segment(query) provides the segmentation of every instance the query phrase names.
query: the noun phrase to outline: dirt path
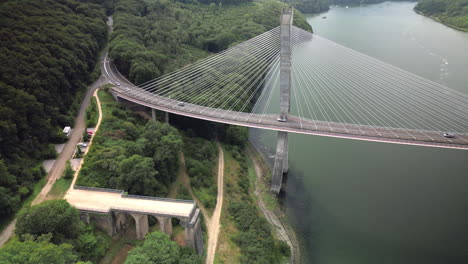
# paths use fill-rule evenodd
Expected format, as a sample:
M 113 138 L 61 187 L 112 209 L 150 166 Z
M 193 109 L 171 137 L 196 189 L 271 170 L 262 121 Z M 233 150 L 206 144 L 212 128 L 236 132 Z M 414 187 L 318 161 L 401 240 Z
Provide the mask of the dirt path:
M 81 105 L 77 116 L 75 122 L 72 134 L 57 159 L 47 176 L 47 182 L 41 191 L 33 201 L 32 204 L 37 204 L 43 202 L 56 180 L 61 177 L 65 169 L 66 163 L 72 156 L 78 143 L 81 139 L 83 133 L 86 128 L 85 123 L 86 108 L 88 107 L 91 98 L 97 88 L 105 82 L 105 78 L 101 76 L 97 81 L 92 84 L 86 93 Z M 0 235 L 0 247 L 2 247 L 10 238 L 13 234 L 15 226 L 16 220 L 13 220 L 2 232 Z
M 99 114 L 96 126 L 92 135 L 89 143 L 88 146 L 83 154 L 83 157 L 87 156 L 86 155 L 90 149 L 93 142 L 93 140 L 97 132 L 98 131 L 102 121 L 102 115 L 103 117 L 101 104 L 98 94 L 97 96 L 98 90 L 99 89 L 96 89 L 93 95 L 96 99 L 97 106 L 98 110 L 98 114 Z M 70 189 L 68 190 L 72 189 L 75 184 L 83 163 L 84 162 L 84 158 L 83 158 L 75 171 L 72 183 L 70 185 Z
M 281 221 L 276 214 L 268 209 L 265 204 L 261 198 L 260 193 L 261 192 L 259 187 L 262 179 L 264 170 L 262 168 L 260 161 L 249 151 L 250 156 L 253 162 L 257 176 L 256 184 L 255 189 L 255 194 L 258 198 L 258 204 L 261 210 L 267 219 L 274 228 L 278 235 L 279 239 L 287 243 L 291 250 L 291 254 L 289 262 L 293 264 L 299 263 L 300 259 L 300 255 L 299 246 L 298 242 L 294 234 L 286 229 Z
M 214 261 L 216 250 L 219 233 L 220 225 L 220 220 L 223 202 L 224 168 L 224 153 L 218 141 L 219 156 L 218 161 L 218 176 L 217 185 L 218 189 L 217 198 L 217 203 L 211 219 L 209 225 L 207 222 L 208 234 L 208 238 L 207 253 L 206 264 L 212 264 Z

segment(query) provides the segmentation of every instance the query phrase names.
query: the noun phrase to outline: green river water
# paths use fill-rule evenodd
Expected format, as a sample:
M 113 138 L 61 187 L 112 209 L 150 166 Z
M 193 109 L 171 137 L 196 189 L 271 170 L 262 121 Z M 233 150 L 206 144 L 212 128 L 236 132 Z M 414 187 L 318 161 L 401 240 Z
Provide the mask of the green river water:
M 292 222 L 303 245 L 304 263 L 325 264 L 435 264 L 468 263 L 468 151 L 365 142 L 305 135 L 289 134 L 289 150 L 290 170 L 286 194 L 283 200 L 285 209 Z M 457 31 L 413 12 L 414 2 L 386 2 L 379 4 L 349 7 L 334 7 L 328 12 L 307 18 L 316 34 L 419 75 L 468 94 L 468 33 Z M 267 131 L 251 130 L 251 139 L 271 161 L 276 141 L 276 133 Z

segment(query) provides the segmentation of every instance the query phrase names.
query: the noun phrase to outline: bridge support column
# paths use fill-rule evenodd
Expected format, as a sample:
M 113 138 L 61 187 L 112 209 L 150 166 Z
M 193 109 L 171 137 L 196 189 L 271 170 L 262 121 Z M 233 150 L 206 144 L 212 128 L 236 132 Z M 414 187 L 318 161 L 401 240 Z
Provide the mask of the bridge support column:
M 165 116 L 165 122 L 168 123 L 169 123 L 169 113 L 168 112 L 164 112 Z
M 116 102 L 120 102 L 119 99 L 119 98 L 116 93 L 112 92 L 112 91 L 111 89 L 111 94 Z
M 157 218 L 160 225 L 160 231 L 165 233 L 170 236 L 172 235 L 172 222 L 170 217 L 163 217 L 159 216 L 155 218 Z
M 112 213 L 110 213 L 105 216 L 105 221 L 106 231 L 108 235 L 112 237 L 113 236 L 116 234 L 115 222 L 113 217 Z
M 280 193 L 283 181 L 283 176 L 288 170 L 287 152 L 288 150 L 287 143 L 288 145 L 288 134 L 285 132 L 278 132 L 277 143 L 276 153 L 273 170 L 272 174 L 272 178 L 271 191 L 276 194 Z
M 80 212 L 80 219 L 84 222 L 89 225 L 90 223 L 90 216 L 88 212 Z
M 142 240 L 149 231 L 148 217 L 147 215 L 137 214 L 129 214 L 135 219 L 136 231 L 136 236 L 138 240 Z
M 287 122 L 290 109 L 291 72 L 291 38 L 290 40 L 292 21 L 293 23 L 293 14 L 292 7 L 284 7 L 282 13 L 280 24 L 280 38 L 281 42 L 280 53 L 280 115 L 278 119 L 279 122 Z M 287 173 L 289 168 L 288 159 L 288 136 L 286 132 L 278 132 L 276 153 L 272 178 L 271 191 L 276 194 L 279 194 L 281 190 L 283 181 L 283 175 Z
M 202 234 L 200 219 L 199 214 L 200 216 L 200 211 L 201 210 L 197 209 L 196 210 L 192 217 L 188 222 L 182 221 L 181 222 L 182 226 L 186 227 L 185 228 L 185 242 L 187 246 L 191 247 L 196 251 L 198 255 L 202 255 L 203 253 L 204 248 Z
M 156 114 L 156 110 L 153 108 L 151 108 L 152 119 L 153 121 L 157 121 Z

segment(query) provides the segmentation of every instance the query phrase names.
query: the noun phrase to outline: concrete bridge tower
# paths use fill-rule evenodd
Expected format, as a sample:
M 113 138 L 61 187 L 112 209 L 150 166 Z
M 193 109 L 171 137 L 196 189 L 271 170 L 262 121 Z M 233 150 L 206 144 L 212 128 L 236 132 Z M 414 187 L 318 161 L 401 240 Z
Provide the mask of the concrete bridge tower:
M 291 70 L 291 29 L 293 21 L 293 11 L 292 7 L 284 7 L 282 13 L 280 24 L 280 41 L 281 45 L 280 54 L 280 115 L 278 119 L 279 122 L 287 122 L 290 109 Z M 288 136 L 287 132 L 278 132 L 276 153 L 273 171 L 271 189 L 272 192 L 278 194 L 281 190 L 283 179 L 283 175 L 288 173 Z

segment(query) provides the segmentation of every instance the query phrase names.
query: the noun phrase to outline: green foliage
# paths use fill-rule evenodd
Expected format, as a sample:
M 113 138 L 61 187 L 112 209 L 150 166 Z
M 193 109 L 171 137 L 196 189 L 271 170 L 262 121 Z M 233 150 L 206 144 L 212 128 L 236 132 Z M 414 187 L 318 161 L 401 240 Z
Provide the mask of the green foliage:
M 157 231 L 158 232 L 149 233 L 146 237 L 143 245 L 137 247 L 130 251 L 126 260 L 125 264 L 139 264 L 143 263 L 150 264 L 152 263 L 157 264 L 202 264 L 202 259 L 191 250 L 186 248 L 181 249 L 180 247 L 165 234 Z
M 181 137 L 176 129 L 165 123 L 150 121 L 145 124 L 133 112 L 124 110 L 122 106 L 113 101 L 111 97 L 101 95 L 109 95 L 103 91 L 100 95 L 101 101 L 105 98 L 102 104 L 104 116 L 100 129 L 95 136 L 95 140 L 83 165 L 77 184 L 83 186 L 102 187 L 118 189 L 122 189 L 130 194 L 154 196 L 166 196 L 168 187 L 174 180 L 178 167 L 178 158 L 182 143 Z
M 73 207 L 64 200 L 49 200 L 22 210 L 18 215 L 15 232 L 22 241 L 37 237 L 39 238 L 47 234 L 50 241 L 58 245 L 65 243 L 70 244 L 74 246 L 74 252 L 78 255 L 81 260 L 89 260 L 95 262 L 104 254 L 106 245 L 101 237 L 95 235 L 91 226 L 86 227 L 80 219 L 78 210 Z
M 18 263 L 25 264 L 72 264 L 77 260 L 77 256 L 74 254 L 72 245 L 66 243 L 58 245 L 52 244 L 48 235 L 44 235 L 36 238 L 29 236 L 22 242 L 15 238 L 4 246 L 0 251 L 0 263 L 5 264 L 14 264 Z
M 149 1 L 137 0 L 119 0 L 116 5 L 116 12 L 114 16 L 114 31 L 111 37 L 110 54 L 119 70 L 131 80 L 136 83 L 141 83 L 159 76 L 206 56 L 211 52 L 218 52 L 236 43 L 247 40 L 279 25 L 279 18 L 284 4 L 276 1 L 267 1 L 263 0 L 253 2 L 242 0 L 234 0 L 215 5 L 219 1 L 206 0 L 201 3 L 214 3 L 210 5 L 199 4 L 195 1 L 175 1 L 153 0 Z M 307 30 L 312 30 L 302 16 L 298 16 L 295 23 Z M 231 3 L 236 3 L 236 5 L 227 5 Z
M 228 185 L 226 191 L 233 196 L 237 196 L 238 199 L 228 202 L 228 214 L 234 221 L 235 225 L 239 232 L 234 238 L 234 242 L 238 245 L 241 251 L 241 263 L 280 263 L 290 254 L 288 244 L 285 245 L 274 239 L 270 225 L 258 210 L 255 203 L 252 199 L 248 171 L 247 161 L 241 147 L 231 145 L 224 148 L 229 156 L 230 153 L 239 164 L 239 168 L 234 172 L 238 178 L 236 186 Z
M 223 142 L 226 142 L 227 144 L 234 145 L 241 147 L 243 147 L 248 140 L 248 128 L 239 126 L 229 125 L 226 129 L 223 138 Z
M 214 208 L 216 204 L 217 188 L 214 174 L 217 161 L 217 148 L 214 142 L 198 137 L 192 137 L 186 136 L 184 139 L 184 149 L 187 171 L 191 181 L 191 185 L 195 195 L 207 208 Z
M 147 157 L 143 157 L 138 155 L 134 155 L 121 161 L 119 165 L 119 186 L 125 190 L 127 190 L 129 194 L 136 194 L 150 196 L 159 196 L 163 195 L 167 192 L 166 188 L 159 183 L 156 179 L 158 172 L 154 169 L 154 165 L 152 159 Z
M 284 0 L 283 2 L 293 6 L 301 12 L 307 14 L 318 13 L 323 12 L 329 10 L 329 7 L 332 1 L 330 0 Z M 296 19 L 296 17 L 293 18 Z
M 15 232 L 21 239 L 25 234 L 30 234 L 34 236 L 38 236 L 49 233 L 52 234 L 51 242 L 60 243 L 68 239 L 73 239 L 78 237 L 84 227 L 82 222 L 80 220 L 78 211 L 64 200 L 50 200 L 24 209 L 19 213 L 16 225 Z
M 98 117 L 98 112 L 96 98 L 92 96 L 90 104 L 87 108 L 86 111 L 86 127 L 95 127 L 97 123 Z
M 69 159 L 66 163 L 66 166 L 63 176 L 64 179 L 72 179 L 74 175 L 75 171 L 72 169 Z
M 447 24 L 461 29 L 468 30 L 468 0 L 420 0 L 414 9 L 424 14 L 438 18 L 442 22 Z
M 38 179 L 33 176 L 33 170 L 41 159 L 54 156 L 48 143 L 63 142 L 64 138 L 57 130 L 71 124 L 73 120 L 68 113 L 70 109 L 76 107 L 77 99 L 90 80 L 89 75 L 96 63 L 98 51 L 104 44 L 107 38 L 104 11 L 98 6 L 87 1 L 65 0 L 58 1 L 42 0 L 8 0 L 0 2 L 0 60 L 1 64 L 0 79 L 0 159 L 5 162 L 8 173 L 15 176 L 15 184 L 0 185 L 0 219 L 9 216 L 16 210 L 25 193 L 30 193 L 34 182 Z

